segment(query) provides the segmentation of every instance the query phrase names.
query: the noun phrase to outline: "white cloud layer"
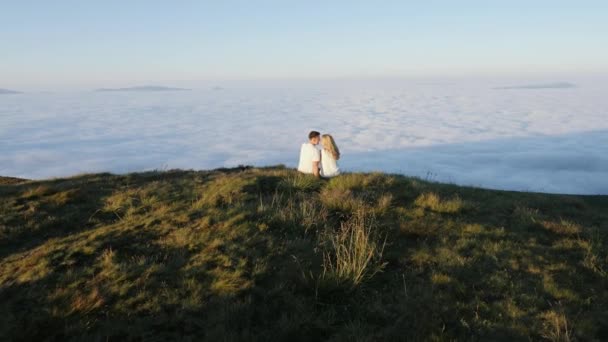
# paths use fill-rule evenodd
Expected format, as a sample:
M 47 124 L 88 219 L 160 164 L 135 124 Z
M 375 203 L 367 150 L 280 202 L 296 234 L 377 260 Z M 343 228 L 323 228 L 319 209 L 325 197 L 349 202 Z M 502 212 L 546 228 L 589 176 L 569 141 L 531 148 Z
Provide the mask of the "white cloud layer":
M 592 82 L 565 89 L 498 89 L 504 82 L 466 82 L 444 83 L 407 82 L 364 82 L 349 85 L 345 83 L 280 85 L 222 84 L 221 91 L 207 87 L 185 92 L 114 92 L 30 93 L 0 96 L 0 175 L 33 178 L 60 177 L 86 172 L 126 172 L 165 168 L 186 168 L 203 169 L 242 164 L 265 165 L 281 163 L 295 167 L 299 146 L 311 129 L 332 133 L 343 153 L 342 168 L 353 171 L 377 170 L 402 173 L 439 181 L 501 189 L 584 194 L 608 194 L 608 100 L 605 83 Z

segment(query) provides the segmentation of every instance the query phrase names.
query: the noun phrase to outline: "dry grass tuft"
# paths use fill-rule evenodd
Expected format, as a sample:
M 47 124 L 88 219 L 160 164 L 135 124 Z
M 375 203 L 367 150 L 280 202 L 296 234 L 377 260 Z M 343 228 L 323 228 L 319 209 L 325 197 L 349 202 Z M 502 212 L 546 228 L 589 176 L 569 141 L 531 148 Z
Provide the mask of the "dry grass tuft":
M 543 329 L 542 336 L 547 339 L 551 341 L 558 342 L 568 342 L 572 340 L 572 327 L 569 326 L 567 318 L 565 314 L 560 310 L 559 311 L 553 310 L 548 310 L 540 315 L 543 322 Z
M 54 193 L 54 191 L 50 186 L 44 185 L 41 185 L 27 189 L 23 194 L 22 197 L 27 199 L 40 197 L 48 195 Z
M 321 280 L 326 282 L 329 281 L 339 286 L 344 286 L 351 290 L 366 280 L 371 278 L 385 267 L 386 263 L 382 261 L 382 256 L 386 243 L 382 241 L 375 230 L 376 226 L 373 217 L 366 216 L 365 212 L 360 211 L 348 221 L 343 223 L 340 228 L 336 233 L 329 236 L 329 249 L 324 253 L 323 264 L 323 271 L 321 275 Z
M 101 307 L 106 302 L 98 287 L 93 287 L 89 293 L 85 293 L 80 290 L 76 290 L 73 296 L 70 308 L 73 313 L 77 313 L 81 314 L 90 312 Z
M 547 230 L 560 235 L 575 235 L 581 233 L 582 229 L 579 225 L 570 221 L 564 220 L 563 219 L 558 222 L 550 221 L 541 221 L 541 225 Z
M 465 207 L 464 201 L 460 199 L 460 197 L 456 196 L 450 199 L 444 200 L 441 199 L 440 196 L 435 193 L 431 192 L 427 192 L 420 195 L 415 201 L 416 206 L 431 210 L 436 212 L 443 213 L 458 213 L 462 211 Z

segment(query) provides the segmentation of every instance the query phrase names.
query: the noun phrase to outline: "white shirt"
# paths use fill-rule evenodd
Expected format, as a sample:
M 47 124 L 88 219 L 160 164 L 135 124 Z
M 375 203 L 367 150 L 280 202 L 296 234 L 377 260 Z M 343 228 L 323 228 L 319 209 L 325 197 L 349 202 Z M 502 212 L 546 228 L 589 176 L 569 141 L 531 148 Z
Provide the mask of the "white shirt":
M 313 169 L 312 162 L 319 162 L 321 158 L 320 152 L 315 146 L 310 143 L 304 143 L 301 147 L 299 163 L 298 167 L 298 171 L 309 174 L 313 174 Z
M 340 171 L 336 161 L 331 153 L 324 149 L 321 152 L 321 171 L 320 175 L 323 177 L 333 177 L 339 175 Z

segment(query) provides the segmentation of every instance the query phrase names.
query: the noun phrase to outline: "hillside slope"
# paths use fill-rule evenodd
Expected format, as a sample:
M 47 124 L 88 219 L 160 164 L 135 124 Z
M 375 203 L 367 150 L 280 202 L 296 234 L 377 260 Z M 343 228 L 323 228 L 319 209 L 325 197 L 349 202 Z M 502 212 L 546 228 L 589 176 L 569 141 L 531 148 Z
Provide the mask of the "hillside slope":
M 262 340 L 461 340 L 465 339 L 498 340 L 608 340 L 608 197 L 551 195 L 486 190 L 426 182 L 408 177 L 380 174 L 348 174 L 329 180 L 318 180 L 281 167 L 194 171 L 147 172 L 123 175 L 93 174 L 49 181 L 0 182 L 0 331 L 0 340 L 120 340 L 129 339 Z

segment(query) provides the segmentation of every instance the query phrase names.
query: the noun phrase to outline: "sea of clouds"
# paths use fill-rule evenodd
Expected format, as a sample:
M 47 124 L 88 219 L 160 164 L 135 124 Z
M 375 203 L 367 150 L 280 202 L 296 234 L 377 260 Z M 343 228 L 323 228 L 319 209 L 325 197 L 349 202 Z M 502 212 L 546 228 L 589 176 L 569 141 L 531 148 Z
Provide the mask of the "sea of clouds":
M 500 189 L 580 194 L 608 194 L 608 86 L 602 81 L 576 82 L 567 87 L 500 81 L 396 81 L 227 83 L 220 86 L 193 86 L 191 91 L 135 92 L 98 92 L 87 90 L 47 93 L 35 92 L 0 96 L 0 175 L 38 179 L 104 171 L 119 173 L 170 168 L 205 169 L 229 166 L 284 164 L 293 168 L 297 163 L 299 147 L 311 129 L 333 134 L 343 154 L 340 165 L 345 171 L 382 171 L 405 174 L 438 181 Z

